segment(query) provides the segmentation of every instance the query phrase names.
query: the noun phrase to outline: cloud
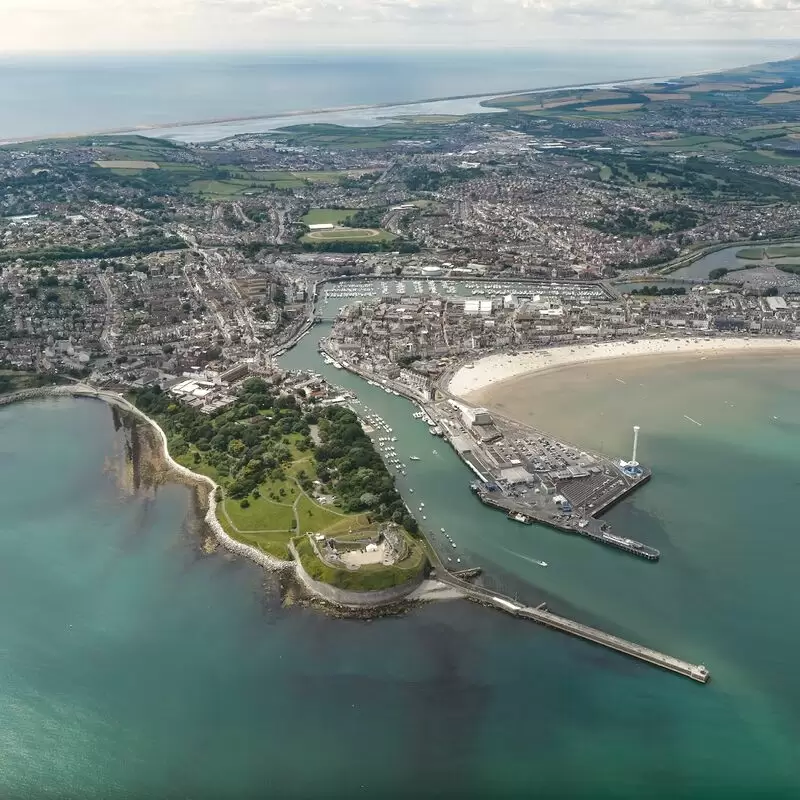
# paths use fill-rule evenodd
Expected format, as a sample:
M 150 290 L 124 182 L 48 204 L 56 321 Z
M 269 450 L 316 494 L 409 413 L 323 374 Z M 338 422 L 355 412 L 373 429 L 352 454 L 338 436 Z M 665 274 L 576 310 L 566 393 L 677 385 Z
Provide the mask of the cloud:
M 767 33 L 800 31 L 800 0 L 0 0 L 3 24 L 0 28 L 0 52 L 31 48 L 54 49 L 129 49 L 190 48 L 219 49 L 284 45 L 361 43 L 367 45 L 433 43 L 466 46 L 477 40 L 503 45 L 585 37 L 630 39 L 751 37 L 763 30 Z

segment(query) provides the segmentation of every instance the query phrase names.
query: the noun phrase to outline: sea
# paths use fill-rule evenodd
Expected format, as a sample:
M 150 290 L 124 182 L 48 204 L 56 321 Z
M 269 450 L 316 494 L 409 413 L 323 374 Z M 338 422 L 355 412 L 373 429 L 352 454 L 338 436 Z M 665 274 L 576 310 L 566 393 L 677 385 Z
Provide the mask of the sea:
M 472 473 L 413 416 L 413 406 L 321 361 L 315 347 L 329 329 L 322 324 L 283 357 L 283 366 L 320 371 L 390 423 L 410 469 L 398 484 L 437 547 L 466 566 L 481 566 L 487 586 L 710 668 L 713 680 L 705 686 L 463 600 L 418 607 L 401 616 L 367 621 L 333 619 L 313 609 L 284 605 L 275 579 L 247 561 L 203 550 L 193 493 L 178 484 L 133 494 L 119 485 L 120 435 L 105 404 L 87 399 L 44 400 L 0 408 L 0 769 L 0 796 L 11 800 L 121 798 L 519 798 L 796 798 L 800 793 L 800 683 L 797 679 L 797 493 L 800 444 L 800 362 L 793 357 L 615 362 L 532 378 L 486 401 L 587 447 L 627 458 L 633 424 L 641 425 L 639 459 L 653 469 L 653 480 L 607 515 L 615 528 L 662 550 L 656 565 L 538 526 L 522 526 L 479 504 L 469 490 Z M 426 97 L 673 73 L 773 58 L 738 47 L 723 58 L 697 48 L 693 60 L 657 48 L 638 63 L 570 64 L 525 64 L 523 55 L 511 53 L 507 72 L 493 76 L 476 55 L 469 81 L 458 68 L 395 58 L 394 67 L 369 70 L 360 57 L 334 66 L 315 56 L 306 72 L 274 61 L 232 57 L 226 69 L 203 71 L 204 59 L 5 62 L 0 70 L 0 137 L 37 135 Z M 442 526 L 458 545 L 449 551 Z
M 693 73 L 792 57 L 797 54 L 798 42 L 774 40 L 671 42 L 584 42 L 576 40 L 566 56 L 562 44 L 538 43 L 532 48 L 478 49 L 328 49 L 209 54 L 28 56 L 0 55 L 0 142 L 27 138 L 140 129 L 150 135 L 203 142 L 236 134 L 275 128 L 266 118 L 282 114 L 381 104 L 401 107 L 386 112 L 387 116 L 415 113 L 469 113 L 478 109 L 477 102 L 452 103 L 408 110 L 403 105 L 418 101 L 532 89 L 591 84 Z M 360 114 L 305 116 L 281 124 L 316 121 L 350 125 L 375 124 L 375 112 L 364 109 Z M 248 118 L 244 123 L 221 122 Z
M 329 327 L 321 325 L 282 358 L 285 368 L 315 368 L 390 423 L 409 472 L 399 486 L 441 552 L 483 569 L 488 586 L 710 668 L 713 680 L 703 685 L 467 601 L 441 602 L 371 622 L 334 619 L 310 608 L 283 605 L 277 581 L 254 565 L 223 552 L 204 554 L 191 490 L 176 484 L 138 495 L 119 488 L 120 439 L 108 407 L 90 399 L 44 400 L 0 408 L 0 637 L 0 796 L 7 798 L 448 798 L 796 798 L 800 789 L 800 684 L 796 677 L 798 597 L 795 572 L 800 554 L 796 509 L 800 431 L 800 358 L 788 357 L 618 361 L 522 379 L 486 401 L 588 447 L 627 457 L 633 423 L 641 426 L 639 459 L 653 469 L 653 481 L 608 514 L 615 528 L 661 549 L 662 561 L 653 564 L 544 527 L 520 525 L 479 504 L 468 488 L 473 476 L 444 442 L 430 435 L 411 404 L 321 362 L 315 347 Z M 444 527 L 458 545 L 451 550 L 439 528 Z

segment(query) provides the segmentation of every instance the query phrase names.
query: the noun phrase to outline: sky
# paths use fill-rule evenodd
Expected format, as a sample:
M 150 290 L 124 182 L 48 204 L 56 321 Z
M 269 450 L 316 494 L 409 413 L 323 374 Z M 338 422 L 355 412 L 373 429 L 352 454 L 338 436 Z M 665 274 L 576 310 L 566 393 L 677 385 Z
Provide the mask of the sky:
M 0 53 L 91 51 L 235 50 L 311 46 L 388 46 L 439 45 L 456 47 L 589 40 L 779 39 L 800 37 L 800 0 L 0 0 Z

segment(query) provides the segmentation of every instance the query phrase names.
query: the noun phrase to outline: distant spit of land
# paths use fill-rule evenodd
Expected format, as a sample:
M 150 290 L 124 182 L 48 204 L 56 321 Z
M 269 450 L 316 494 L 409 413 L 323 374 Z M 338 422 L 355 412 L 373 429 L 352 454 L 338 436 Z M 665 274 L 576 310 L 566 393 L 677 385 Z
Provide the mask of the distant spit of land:
M 12 139 L 0 140 L 0 146 L 34 141 L 66 139 L 87 136 L 107 136 L 129 134 L 137 134 L 158 138 L 176 129 L 250 122 L 286 120 L 286 125 L 274 125 L 266 129 L 238 132 L 230 135 L 245 135 L 269 132 L 291 126 L 293 119 L 310 116 L 326 117 L 337 114 L 382 110 L 387 112 L 386 121 L 392 120 L 392 110 L 403 110 L 402 116 L 416 116 L 405 111 L 410 106 L 424 115 L 426 105 L 467 100 L 477 100 L 481 110 L 468 113 L 498 113 L 505 109 L 493 107 L 486 102 L 492 100 L 513 95 L 532 95 L 559 91 L 595 89 L 629 86 L 647 82 L 661 82 L 712 74 L 722 74 L 730 70 L 706 70 L 679 76 L 648 76 L 595 83 L 560 85 L 527 89 L 509 89 L 488 93 L 475 93 L 423 99 L 300 110 L 241 116 L 220 117 L 190 121 L 182 120 L 155 124 L 142 123 L 132 127 L 55 134 L 50 136 L 17 137 Z M 221 131 L 218 139 L 226 138 L 225 131 Z

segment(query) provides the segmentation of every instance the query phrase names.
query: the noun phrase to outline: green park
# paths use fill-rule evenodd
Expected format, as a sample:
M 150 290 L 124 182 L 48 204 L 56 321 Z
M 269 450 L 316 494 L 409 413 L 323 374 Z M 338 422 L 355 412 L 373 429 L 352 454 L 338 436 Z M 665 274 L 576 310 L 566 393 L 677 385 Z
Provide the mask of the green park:
M 205 415 L 157 388 L 142 389 L 131 396 L 136 406 L 159 423 L 167 434 L 171 456 L 184 466 L 215 481 L 219 487 L 215 498 L 217 517 L 229 536 L 281 559 L 290 559 L 289 543 L 294 539 L 309 573 L 343 588 L 385 588 L 407 580 L 411 569 L 418 573 L 425 561 L 423 542 L 417 538 L 417 523 L 408 512 L 384 464 L 353 411 L 341 406 L 317 407 L 316 403 L 303 401 L 296 394 L 287 394 L 258 377 L 246 379 L 234 404 L 213 415 Z M 376 565 L 355 570 L 336 569 L 315 560 L 302 543 L 310 533 L 318 537 L 376 537 L 383 522 L 402 526 L 409 543 L 408 555 L 396 566 Z

